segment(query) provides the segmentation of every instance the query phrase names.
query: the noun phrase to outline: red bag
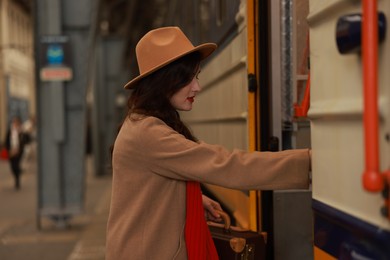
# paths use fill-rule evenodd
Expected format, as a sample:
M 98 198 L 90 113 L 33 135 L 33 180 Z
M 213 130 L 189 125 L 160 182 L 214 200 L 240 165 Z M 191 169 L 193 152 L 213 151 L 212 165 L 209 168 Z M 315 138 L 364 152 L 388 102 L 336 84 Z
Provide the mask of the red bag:
M 6 148 L 2 148 L 0 152 L 0 159 L 4 160 L 8 160 L 9 158 L 8 152 Z

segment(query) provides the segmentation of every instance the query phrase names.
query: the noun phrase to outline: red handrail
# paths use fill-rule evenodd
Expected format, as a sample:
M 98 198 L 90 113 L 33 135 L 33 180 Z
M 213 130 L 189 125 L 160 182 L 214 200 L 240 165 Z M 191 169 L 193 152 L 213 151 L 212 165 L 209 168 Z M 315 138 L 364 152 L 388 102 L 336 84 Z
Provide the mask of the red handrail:
M 365 151 L 365 171 L 363 174 L 363 186 L 367 191 L 378 192 L 384 188 L 384 179 L 381 173 L 379 173 L 379 154 L 378 131 L 378 76 L 378 25 L 377 4 L 377 0 L 363 0 L 362 38 L 363 77 L 364 91 L 364 129 Z
M 307 115 L 310 105 L 310 71 L 308 71 L 308 78 L 306 82 L 306 86 L 304 96 L 302 100 L 301 104 L 295 103 L 294 106 L 294 112 L 295 110 L 294 116 L 297 117 L 307 117 Z M 308 60 L 307 60 L 309 53 L 309 33 L 307 33 L 306 38 L 306 43 L 305 48 L 303 53 L 303 57 L 300 68 L 299 70 L 300 74 L 304 74 L 306 69 Z
M 307 115 L 310 105 L 310 72 L 309 72 L 307 81 L 306 83 L 306 87 L 303 99 L 300 105 L 298 104 L 294 104 L 295 116 L 296 117 L 307 117 Z

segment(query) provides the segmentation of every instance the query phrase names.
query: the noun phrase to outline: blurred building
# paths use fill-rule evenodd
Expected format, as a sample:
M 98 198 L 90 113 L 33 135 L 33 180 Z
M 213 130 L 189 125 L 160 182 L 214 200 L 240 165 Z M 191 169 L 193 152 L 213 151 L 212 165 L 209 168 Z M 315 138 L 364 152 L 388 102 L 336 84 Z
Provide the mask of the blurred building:
M 35 102 L 35 88 L 33 30 L 34 30 L 32 12 L 32 0 L 0 0 L 0 139 L 1 143 L 4 139 L 9 120 L 14 115 L 20 116 L 23 121 L 31 115 L 35 115 L 35 110 L 36 106 Z

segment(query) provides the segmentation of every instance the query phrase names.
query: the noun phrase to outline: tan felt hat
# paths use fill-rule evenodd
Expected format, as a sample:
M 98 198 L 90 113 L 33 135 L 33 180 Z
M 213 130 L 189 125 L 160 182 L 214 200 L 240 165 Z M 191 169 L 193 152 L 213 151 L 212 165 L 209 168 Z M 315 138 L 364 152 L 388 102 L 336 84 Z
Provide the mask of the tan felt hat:
M 209 56 L 217 47 L 217 45 L 213 43 L 205 43 L 195 47 L 185 35 L 179 27 L 164 27 L 150 31 L 141 38 L 136 47 L 136 54 L 140 75 L 127 83 L 124 88 L 129 89 L 135 86 L 138 81 L 148 75 L 156 71 L 166 65 L 188 54 L 195 52 L 200 52 L 202 60 Z

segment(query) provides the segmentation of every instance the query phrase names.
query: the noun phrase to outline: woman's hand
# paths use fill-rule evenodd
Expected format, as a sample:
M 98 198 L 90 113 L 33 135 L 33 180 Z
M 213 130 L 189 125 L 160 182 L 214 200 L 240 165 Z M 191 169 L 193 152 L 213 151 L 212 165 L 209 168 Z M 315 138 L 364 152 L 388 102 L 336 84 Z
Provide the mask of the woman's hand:
M 218 210 L 222 211 L 222 209 L 219 203 L 211 199 L 204 195 L 202 195 L 202 200 L 203 206 L 205 210 L 205 214 L 206 220 L 208 220 L 216 222 L 221 222 L 222 220 L 221 216 L 215 211 Z

